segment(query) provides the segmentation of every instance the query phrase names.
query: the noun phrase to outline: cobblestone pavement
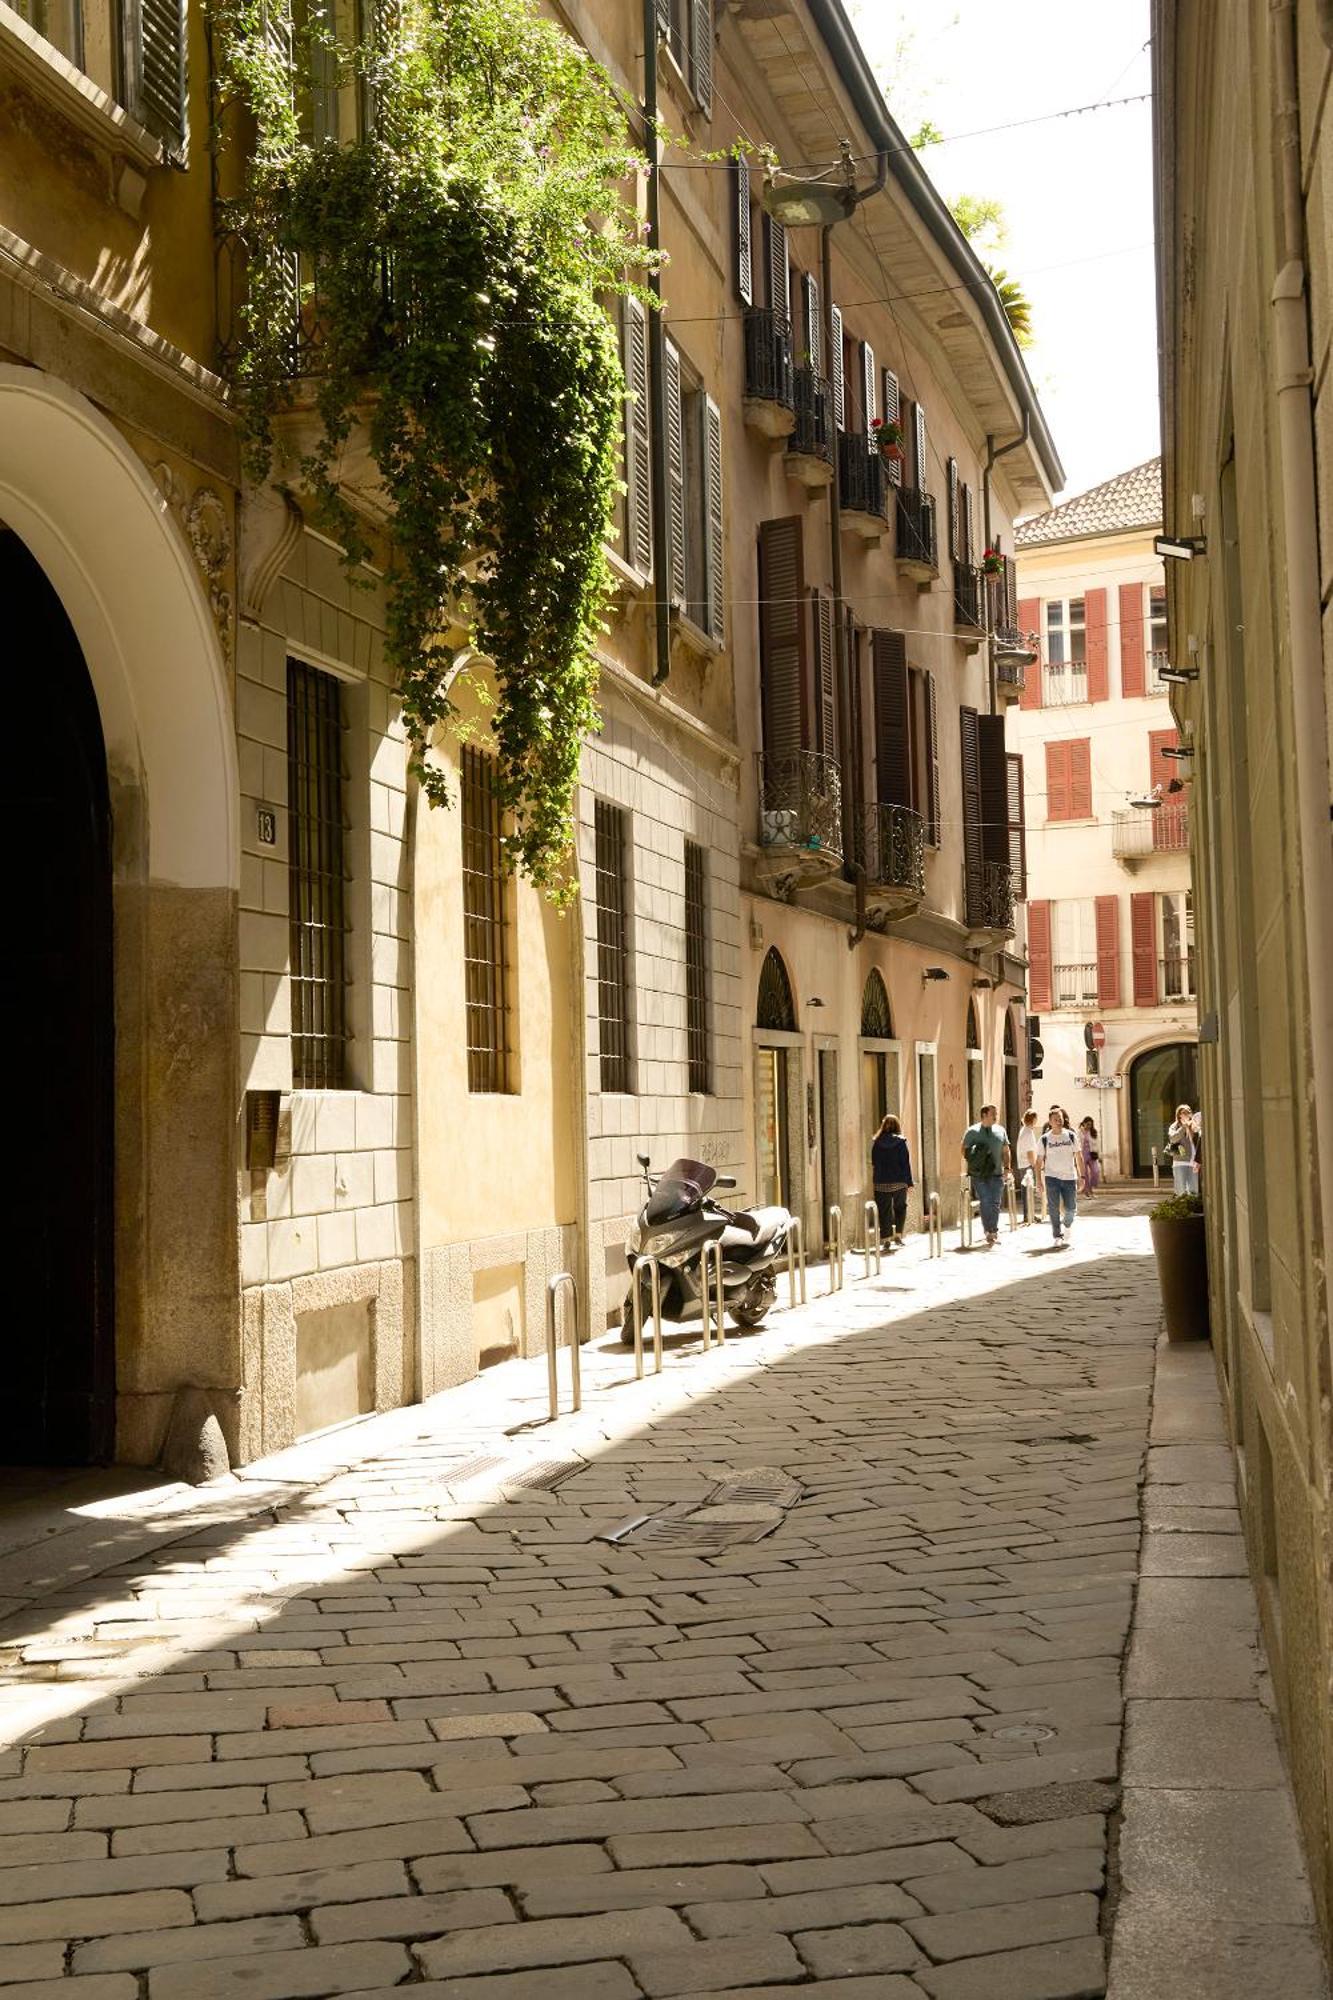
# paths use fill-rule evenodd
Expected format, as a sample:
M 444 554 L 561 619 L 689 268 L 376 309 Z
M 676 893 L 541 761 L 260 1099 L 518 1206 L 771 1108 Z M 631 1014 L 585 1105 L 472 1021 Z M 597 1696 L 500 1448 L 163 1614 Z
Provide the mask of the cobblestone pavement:
M 999 1250 L 928 1261 L 919 1243 L 872 1276 L 708 1354 L 670 1342 L 665 1374 L 639 1383 L 618 1343 L 585 1349 L 585 1410 L 544 1426 L 545 1366 L 516 1362 L 428 1405 L 317 1441 L 214 1487 L 95 1512 L 72 1576 L 38 1542 L 0 1561 L 13 1607 L 1 1622 L 0 1877 L 0 1995 L 102 2000 L 256 2000 L 398 1990 L 463 2000 L 612 2000 L 681 1995 L 771 2000 L 824 1988 L 841 2000 L 1064 2000 L 1103 1993 L 1104 1885 L 1120 1743 L 1120 1662 L 1131 1613 L 1157 1305 L 1145 1223 L 1133 1204 L 1106 1200 L 1060 1258 L 1037 1228 L 1005 1236 Z M 605 1533 L 648 1516 L 623 1543 Z

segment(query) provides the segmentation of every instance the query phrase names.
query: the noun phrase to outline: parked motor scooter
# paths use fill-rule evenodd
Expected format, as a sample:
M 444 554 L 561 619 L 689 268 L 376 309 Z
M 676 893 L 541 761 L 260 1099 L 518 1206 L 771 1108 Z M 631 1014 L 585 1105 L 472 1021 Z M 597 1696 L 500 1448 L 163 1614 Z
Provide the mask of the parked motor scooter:
M 652 1255 L 660 1266 L 662 1318 L 684 1323 L 702 1320 L 703 1260 L 705 1246 L 717 1240 L 721 1245 L 724 1307 L 739 1327 L 758 1329 L 776 1299 L 776 1273 L 786 1258 L 792 1216 L 785 1207 L 775 1206 L 732 1212 L 710 1197 L 713 1191 L 735 1188 L 736 1182 L 704 1163 L 681 1158 L 654 1178 L 649 1156 L 639 1155 L 648 1195 L 626 1243 L 626 1257 L 632 1273 L 636 1258 Z M 633 1289 L 624 1304 L 621 1338 L 625 1346 L 633 1343 Z M 647 1270 L 639 1274 L 644 1321 L 652 1311 L 650 1279 Z

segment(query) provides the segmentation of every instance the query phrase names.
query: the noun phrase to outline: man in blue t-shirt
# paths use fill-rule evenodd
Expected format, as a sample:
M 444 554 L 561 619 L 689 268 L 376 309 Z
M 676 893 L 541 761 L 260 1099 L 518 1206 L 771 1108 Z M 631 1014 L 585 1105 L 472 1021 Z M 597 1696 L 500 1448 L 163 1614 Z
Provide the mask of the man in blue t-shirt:
M 968 1128 L 963 1137 L 961 1150 L 964 1167 L 969 1176 L 972 1194 L 979 1204 L 987 1248 L 995 1247 L 999 1239 L 999 1223 L 1005 1177 L 1011 1170 L 1011 1152 L 1008 1136 L 1004 1128 L 996 1123 L 997 1109 L 994 1105 L 984 1105 L 981 1110 L 978 1122 Z

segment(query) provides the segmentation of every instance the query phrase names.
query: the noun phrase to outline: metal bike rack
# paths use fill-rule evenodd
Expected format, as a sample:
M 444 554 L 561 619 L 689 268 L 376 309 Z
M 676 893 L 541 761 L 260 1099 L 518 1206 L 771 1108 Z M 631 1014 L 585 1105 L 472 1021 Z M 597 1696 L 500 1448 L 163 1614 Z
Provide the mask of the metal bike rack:
M 943 1257 L 943 1228 L 939 1192 L 931 1192 L 928 1197 L 927 1206 L 927 1224 L 930 1242 L 929 1257 Z
M 879 1226 L 877 1203 L 868 1198 L 863 1205 L 863 1225 L 865 1241 L 861 1254 L 865 1255 L 866 1264 L 865 1277 L 871 1276 L 871 1259 L 873 1254 L 875 1275 L 882 1271 L 882 1244 Z
M 637 1258 L 632 1268 L 632 1306 L 636 1379 L 642 1380 L 644 1373 L 643 1326 L 643 1302 L 639 1274 L 645 1267 L 649 1272 L 654 1340 L 654 1372 L 660 1374 L 663 1367 L 661 1293 L 660 1266 L 657 1257 L 644 1255 Z
M 807 1304 L 807 1285 L 806 1258 L 802 1222 L 798 1216 L 792 1215 L 787 1237 L 787 1266 L 789 1281 L 789 1307 L 796 1305 L 796 1282 L 798 1266 L 800 1281 L 800 1305 Z
M 973 1197 L 970 1176 L 966 1175 L 960 1176 L 960 1248 L 969 1250 L 973 1247 L 974 1237 Z
M 718 1346 L 725 1343 L 725 1308 L 724 1261 L 720 1240 L 714 1240 L 704 1245 L 701 1271 L 702 1285 L 703 1345 L 706 1350 L 711 1341 L 709 1286 L 710 1270 L 713 1278 L 713 1310 L 716 1316 L 716 1339 Z
M 568 1318 L 572 1400 L 572 1410 L 581 1410 L 581 1384 L 579 1334 L 579 1298 L 577 1281 L 571 1272 L 560 1272 L 548 1280 L 546 1307 L 546 1335 L 548 1374 L 549 1413 L 552 1421 L 559 1415 L 559 1391 L 557 1361 L 557 1293 L 564 1285 L 569 1287 L 571 1301 Z
M 842 1213 L 840 1205 L 832 1204 L 828 1212 L 828 1238 L 830 1273 L 829 1293 L 843 1288 L 845 1282 Z

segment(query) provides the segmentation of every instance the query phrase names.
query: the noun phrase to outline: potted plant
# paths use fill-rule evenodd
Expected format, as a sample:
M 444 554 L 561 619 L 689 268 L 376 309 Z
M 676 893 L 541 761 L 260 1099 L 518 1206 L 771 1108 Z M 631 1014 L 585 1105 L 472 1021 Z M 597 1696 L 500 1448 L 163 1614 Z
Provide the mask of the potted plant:
M 873 437 L 872 442 L 886 462 L 901 464 L 904 459 L 904 434 L 900 423 L 895 418 L 883 419 L 875 418 L 872 425 Z
M 1168 1341 L 1207 1339 L 1210 1332 L 1205 1224 L 1202 1198 L 1196 1194 L 1182 1194 L 1158 1203 L 1150 1212 L 1149 1218 Z
M 1003 552 L 997 548 L 987 547 L 984 552 L 981 567 L 986 576 L 996 576 L 1002 574 L 1004 565 Z

